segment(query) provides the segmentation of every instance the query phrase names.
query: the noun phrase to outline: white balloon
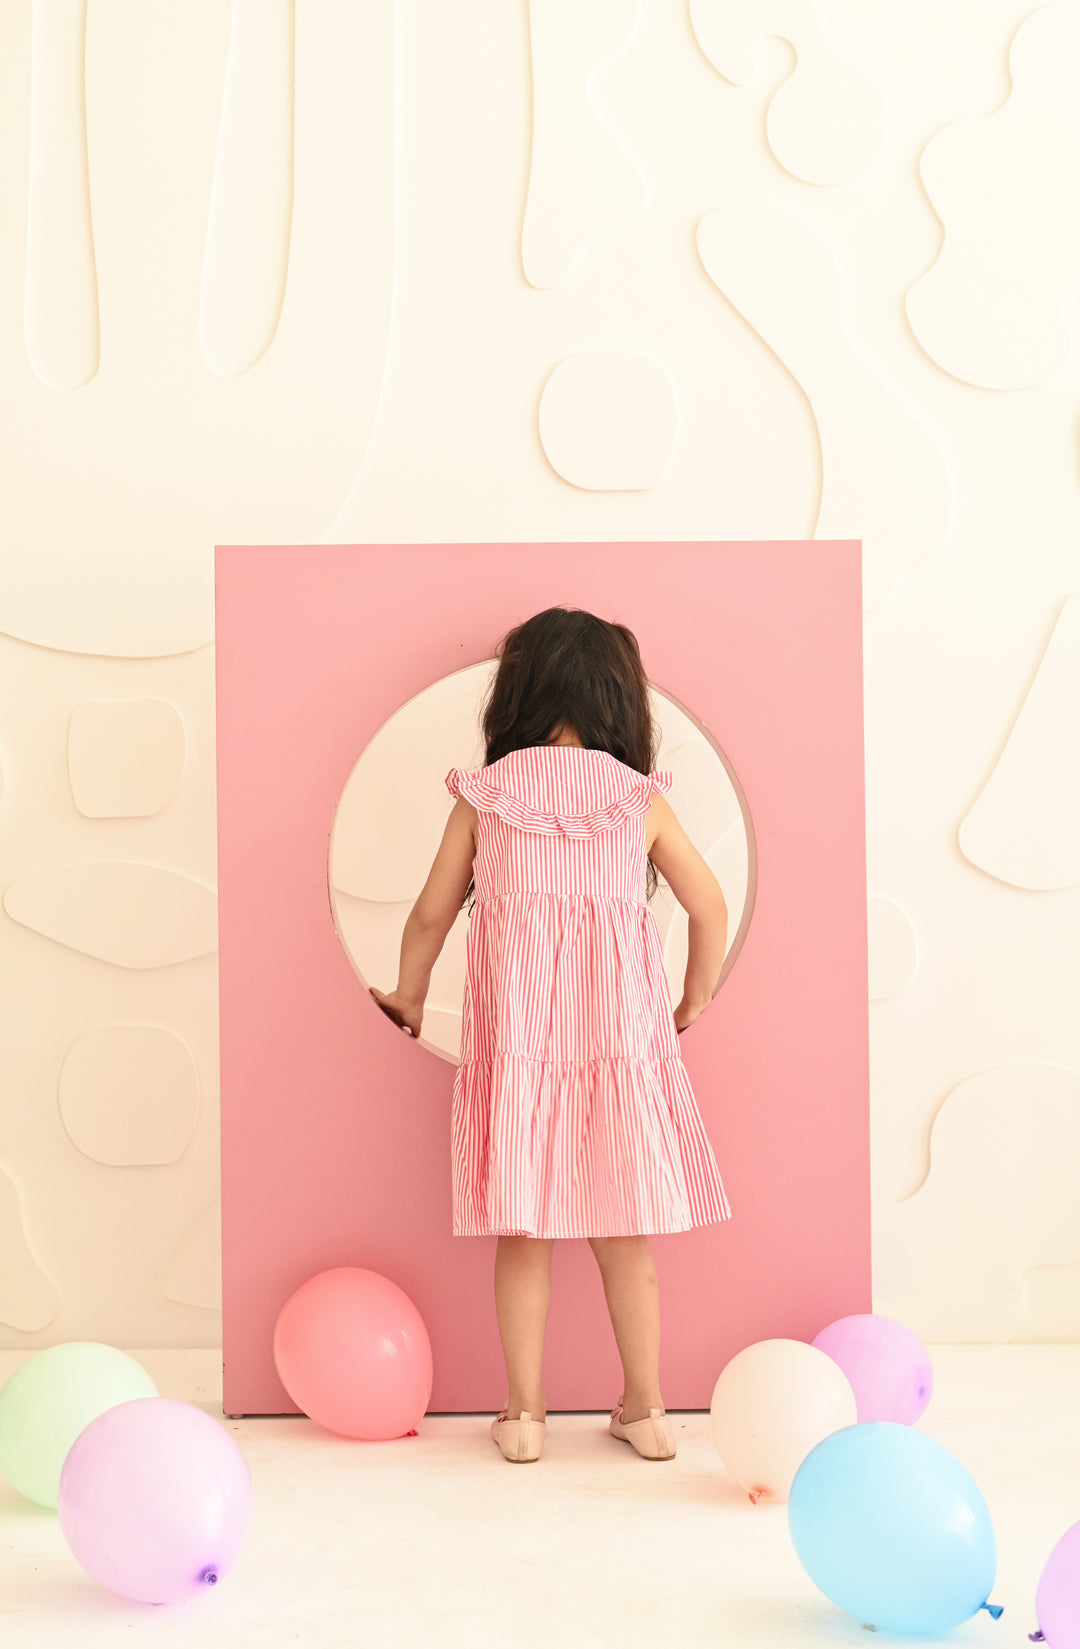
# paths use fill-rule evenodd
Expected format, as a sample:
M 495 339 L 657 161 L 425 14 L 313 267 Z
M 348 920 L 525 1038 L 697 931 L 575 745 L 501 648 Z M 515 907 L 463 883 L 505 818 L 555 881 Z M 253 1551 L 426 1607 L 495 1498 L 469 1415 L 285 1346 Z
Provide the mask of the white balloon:
M 857 1401 L 846 1375 L 827 1354 L 802 1341 L 780 1338 L 756 1342 L 735 1355 L 723 1369 L 714 1388 L 709 1415 L 713 1440 L 726 1470 L 753 1500 L 786 1501 L 796 1472 L 810 1450 L 832 1432 L 857 1422 Z

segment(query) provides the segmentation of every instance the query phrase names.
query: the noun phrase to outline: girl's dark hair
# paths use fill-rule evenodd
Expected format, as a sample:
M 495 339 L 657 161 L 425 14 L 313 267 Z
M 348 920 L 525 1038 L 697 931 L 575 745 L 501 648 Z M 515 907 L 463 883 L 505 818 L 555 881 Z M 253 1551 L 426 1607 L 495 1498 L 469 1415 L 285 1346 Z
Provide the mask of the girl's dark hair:
M 574 732 L 585 747 L 602 750 L 644 775 L 653 771 L 661 734 L 652 717 L 647 682 L 636 637 L 625 625 L 609 622 L 578 608 L 549 607 L 509 630 L 495 647 L 499 662 L 480 720 L 486 747 L 485 767 L 514 750 L 549 743 L 560 730 Z M 646 898 L 651 898 L 657 886 L 657 868 L 647 859 Z M 465 897 L 471 912 L 474 901 L 474 883 L 471 879 Z

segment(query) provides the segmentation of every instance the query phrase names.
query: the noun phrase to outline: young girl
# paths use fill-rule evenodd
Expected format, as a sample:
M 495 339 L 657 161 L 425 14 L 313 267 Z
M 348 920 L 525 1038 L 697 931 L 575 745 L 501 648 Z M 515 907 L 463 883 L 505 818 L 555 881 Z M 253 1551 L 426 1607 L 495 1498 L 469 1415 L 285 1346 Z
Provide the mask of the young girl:
M 676 1446 L 659 1388 L 659 1286 L 647 1236 L 723 1221 L 731 1212 L 676 1039 L 710 1005 L 726 952 L 727 912 L 722 890 L 663 797 L 673 775 L 651 770 L 657 740 L 638 643 L 630 630 L 583 611 L 556 607 L 539 613 L 507 633 L 482 719 L 487 761 L 479 771 L 452 769 L 445 782 L 456 799 L 431 871 L 404 928 L 396 990 L 371 994 L 397 1025 L 418 1036 L 432 968 L 459 910 L 471 895 L 460 1061 L 454 1080 L 451 1121 L 453 1235 L 496 1235 L 495 1304 L 508 1381 L 508 1401 L 490 1431 L 509 1461 L 540 1458 L 547 1407 L 541 1377 L 554 1239 L 587 1238 L 597 1260 L 624 1373 L 624 1391 L 611 1413 L 609 1430 L 648 1459 L 672 1459 Z M 673 1014 L 657 928 L 648 904 L 659 869 L 689 916 L 689 954 L 682 997 Z

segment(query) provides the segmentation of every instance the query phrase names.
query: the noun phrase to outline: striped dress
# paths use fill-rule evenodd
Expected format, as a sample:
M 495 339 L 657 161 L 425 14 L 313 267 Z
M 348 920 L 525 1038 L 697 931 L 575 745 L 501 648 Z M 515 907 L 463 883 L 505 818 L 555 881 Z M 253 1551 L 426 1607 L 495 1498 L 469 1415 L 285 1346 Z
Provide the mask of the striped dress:
M 730 1207 L 682 1059 L 655 920 L 645 900 L 647 812 L 653 791 L 670 789 L 671 772 L 643 775 L 602 750 L 551 743 L 517 750 L 478 770 L 451 769 L 445 781 L 451 795 L 465 797 L 478 811 L 478 844 L 473 868 L 476 899 L 468 927 L 461 1050 L 452 1096 L 451 1141 L 454 1236 L 516 1234 L 568 1238 L 675 1232 L 728 1219 Z

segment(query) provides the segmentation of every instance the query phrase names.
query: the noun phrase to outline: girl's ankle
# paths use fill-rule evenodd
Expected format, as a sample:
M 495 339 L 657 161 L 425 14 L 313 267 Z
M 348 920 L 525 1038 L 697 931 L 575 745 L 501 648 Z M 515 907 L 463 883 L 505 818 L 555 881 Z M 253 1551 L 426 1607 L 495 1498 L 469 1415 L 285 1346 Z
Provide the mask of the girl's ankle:
M 658 1394 L 642 1399 L 634 1398 L 632 1394 L 623 1398 L 622 1409 L 625 1414 L 647 1417 L 653 1407 L 659 1408 L 662 1415 L 666 1412 L 664 1403 Z

